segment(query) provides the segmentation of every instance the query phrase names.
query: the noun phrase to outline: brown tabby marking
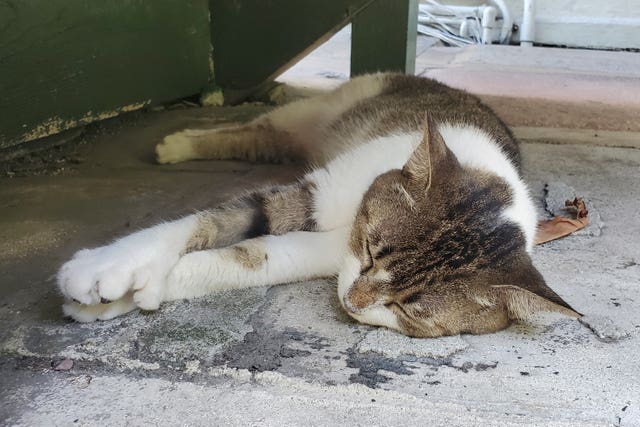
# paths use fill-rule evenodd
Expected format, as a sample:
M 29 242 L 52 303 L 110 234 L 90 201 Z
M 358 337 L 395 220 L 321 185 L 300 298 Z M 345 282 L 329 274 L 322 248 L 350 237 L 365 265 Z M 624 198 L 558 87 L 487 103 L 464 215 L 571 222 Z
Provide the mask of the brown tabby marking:
M 202 250 L 214 247 L 216 241 L 218 228 L 215 223 L 214 218 L 209 212 L 203 212 L 196 214 L 198 215 L 197 220 L 198 221 L 196 230 L 186 244 L 185 253 Z
M 412 336 L 423 337 L 470 333 L 487 333 L 503 329 L 513 320 L 522 319 L 542 309 L 556 311 L 575 316 L 576 312 L 546 285 L 525 251 L 525 239 L 519 227 L 502 217 L 503 209 L 510 204 L 512 196 L 508 185 L 498 176 L 461 166 L 437 132 L 433 120 L 429 119 L 424 141 L 416 150 L 403 169 L 391 171 L 378 177 L 365 195 L 355 222 L 350 242 L 351 251 L 360 261 L 363 270 L 345 297 L 347 307 L 355 313 L 380 302 L 394 312 L 404 333 Z
M 250 270 L 255 270 L 261 267 L 268 259 L 264 248 L 259 241 L 254 240 L 230 247 L 234 260 L 239 263 L 244 267 Z
M 304 150 L 304 146 L 295 143 L 295 139 L 285 130 L 276 129 L 266 117 L 248 125 L 226 129 L 219 129 L 205 132 L 193 138 L 193 148 L 198 158 L 209 158 L 243 160 L 281 163 L 307 159 L 308 156 Z
M 369 138 L 388 135 L 397 132 L 410 132 L 424 127 L 424 114 L 428 111 L 435 123 L 464 123 L 482 129 L 498 143 L 516 166 L 520 168 L 520 155 L 517 143 L 511 131 L 495 114 L 492 110 L 481 102 L 479 98 L 463 91 L 451 88 L 433 80 L 401 74 L 389 74 L 387 78 L 384 90 L 370 102 L 361 102 L 330 125 L 329 134 L 347 135 L 355 129 L 360 133 L 359 124 L 372 122 L 362 137 Z
M 313 217 L 313 184 L 308 182 L 301 182 L 300 184 L 277 188 L 269 197 L 264 197 L 263 209 L 269 223 L 269 233 L 279 235 L 293 230 L 306 231 L 311 231 L 315 230 L 317 225 Z
M 316 224 L 313 218 L 313 184 L 302 181 L 294 184 L 270 187 L 244 196 L 234 200 L 216 209 L 198 212 L 198 228 L 191 237 L 187 245 L 186 253 L 194 251 L 227 246 L 242 240 L 269 234 L 280 235 L 292 231 L 316 231 Z

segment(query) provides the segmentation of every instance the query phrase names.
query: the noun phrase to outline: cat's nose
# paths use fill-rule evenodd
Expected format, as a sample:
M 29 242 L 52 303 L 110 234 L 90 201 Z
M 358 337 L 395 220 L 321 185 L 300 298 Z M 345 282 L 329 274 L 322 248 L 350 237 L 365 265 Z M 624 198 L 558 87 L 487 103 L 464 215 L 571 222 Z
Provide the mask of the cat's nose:
M 350 315 L 354 314 L 358 314 L 362 312 L 362 309 L 357 307 L 352 303 L 348 297 L 343 300 L 343 304 L 342 304 L 344 308 Z
M 375 283 L 365 276 L 361 276 L 355 280 L 344 297 L 343 301 L 343 305 L 349 314 L 359 314 L 377 302 L 378 296 L 375 287 Z

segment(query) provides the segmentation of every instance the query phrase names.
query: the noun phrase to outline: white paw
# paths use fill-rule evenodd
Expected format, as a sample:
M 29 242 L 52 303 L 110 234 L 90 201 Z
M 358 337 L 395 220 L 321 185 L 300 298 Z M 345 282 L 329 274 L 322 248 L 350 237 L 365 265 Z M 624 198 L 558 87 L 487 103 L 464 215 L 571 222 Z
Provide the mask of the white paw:
M 165 137 L 162 143 L 157 145 L 155 149 L 158 163 L 163 164 L 171 164 L 195 158 L 196 154 L 193 148 L 192 138 L 204 134 L 206 131 L 185 129 L 186 130 L 169 135 Z
M 73 258 L 62 266 L 57 275 L 58 287 L 67 300 L 64 309 L 66 314 L 83 321 L 90 321 L 114 316 L 137 307 L 147 310 L 157 309 L 163 300 L 167 275 L 179 259 L 180 255 L 197 224 L 197 217 L 191 216 L 174 222 L 161 224 L 126 237 L 106 246 L 94 249 L 84 249 L 76 253 Z
M 169 270 L 178 259 L 178 254 L 167 251 L 159 254 L 157 248 L 140 248 L 132 253 L 131 248 L 122 248 L 116 243 L 113 245 L 95 249 L 88 252 L 84 250 L 82 256 L 77 256 L 63 265 L 58 274 L 58 285 L 64 296 L 81 304 L 88 305 L 104 304 L 121 300 L 128 292 L 133 291 L 132 300 L 137 306 L 146 310 L 157 309 L 160 305 L 164 283 Z M 156 260 L 146 254 L 156 252 Z

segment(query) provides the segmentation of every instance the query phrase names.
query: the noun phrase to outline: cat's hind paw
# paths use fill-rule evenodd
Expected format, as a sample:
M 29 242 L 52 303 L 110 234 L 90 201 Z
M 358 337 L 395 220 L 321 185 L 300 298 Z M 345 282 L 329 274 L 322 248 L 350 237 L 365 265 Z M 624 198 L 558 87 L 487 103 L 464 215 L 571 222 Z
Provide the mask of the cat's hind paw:
M 204 131 L 186 129 L 186 130 L 169 135 L 165 137 L 162 143 L 158 144 L 155 148 L 157 162 L 161 164 L 172 164 L 192 159 L 196 157 L 196 154 L 194 150 L 192 138 L 202 135 Z

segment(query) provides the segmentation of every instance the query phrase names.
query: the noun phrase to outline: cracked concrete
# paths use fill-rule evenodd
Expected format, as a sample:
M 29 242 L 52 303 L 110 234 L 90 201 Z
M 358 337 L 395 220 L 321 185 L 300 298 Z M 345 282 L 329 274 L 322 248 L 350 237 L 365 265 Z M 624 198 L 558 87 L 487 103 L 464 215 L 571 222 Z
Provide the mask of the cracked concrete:
M 246 106 L 235 108 L 210 108 L 137 114 L 100 125 L 76 151 L 83 160 L 55 174 L 0 180 L 1 295 L 0 316 L 0 423 L 8 425 L 146 425 L 150 424 L 285 425 L 529 425 L 587 426 L 640 424 L 640 366 L 639 257 L 640 211 L 640 150 L 568 145 L 523 144 L 525 174 L 541 211 L 549 209 L 551 189 L 562 199 L 569 190 L 588 199 L 590 211 L 599 213 L 605 226 L 597 233 L 571 236 L 536 248 L 532 257 L 550 285 L 565 299 L 586 315 L 582 322 L 550 315 L 488 336 L 460 336 L 437 339 L 412 339 L 386 330 L 357 324 L 340 310 L 334 279 L 226 292 L 194 300 L 166 303 L 155 313 L 134 312 L 108 322 L 80 324 L 63 319 L 53 277 L 57 267 L 79 247 L 102 245 L 115 236 L 222 201 L 239 191 L 270 181 L 285 182 L 298 172 L 294 166 L 252 165 L 235 162 L 194 162 L 162 167 L 151 162 L 151 149 L 162 135 L 186 126 L 206 126 L 208 116 L 231 122 L 259 114 L 264 107 Z M 66 358 L 67 369 L 53 369 Z

